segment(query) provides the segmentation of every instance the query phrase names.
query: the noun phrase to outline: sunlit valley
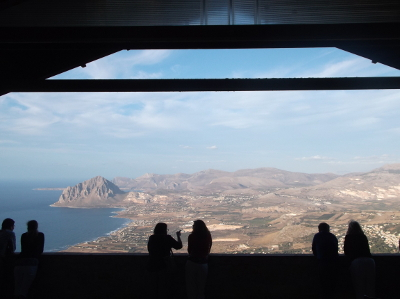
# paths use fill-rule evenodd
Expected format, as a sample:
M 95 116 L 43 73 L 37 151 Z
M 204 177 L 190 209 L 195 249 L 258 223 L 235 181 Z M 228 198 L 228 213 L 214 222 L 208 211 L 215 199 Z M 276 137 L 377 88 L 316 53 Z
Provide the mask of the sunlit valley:
M 55 206 L 64 207 L 124 207 L 117 217 L 129 218 L 131 222 L 125 227 L 97 240 L 76 245 L 66 250 L 72 252 L 147 252 L 147 240 L 157 222 L 167 222 L 172 235 L 174 231 L 182 229 L 184 241 L 191 230 L 192 220 L 203 219 L 207 224 L 213 235 L 213 253 L 248 254 L 270 254 L 283 253 L 298 254 L 311 253 L 311 242 L 320 222 L 326 222 L 331 225 L 331 230 L 338 238 L 341 253 L 348 220 L 355 219 L 361 223 L 369 240 L 372 253 L 392 253 L 397 252 L 400 229 L 400 164 L 391 164 L 368 172 L 348 174 L 342 176 L 331 174 L 309 174 L 290 172 L 272 168 L 249 169 L 232 172 L 213 170 L 202 171 L 191 175 L 185 174 L 165 175 L 147 174 L 135 179 L 117 177 L 111 182 L 101 177 L 96 177 L 65 190 Z

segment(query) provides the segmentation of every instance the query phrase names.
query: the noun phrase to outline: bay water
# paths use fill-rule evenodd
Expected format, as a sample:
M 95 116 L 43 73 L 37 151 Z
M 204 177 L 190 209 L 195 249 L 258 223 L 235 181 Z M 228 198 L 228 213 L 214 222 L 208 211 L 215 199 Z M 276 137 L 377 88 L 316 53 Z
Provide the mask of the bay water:
M 94 240 L 99 237 L 104 236 L 126 225 L 130 221 L 127 219 L 111 217 L 121 209 L 103 208 L 93 208 L 87 209 L 52 207 L 49 206 L 57 201 L 63 190 L 33 190 L 37 188 L 62 188 L 75 185 L 80 182 L 64 181 L 0 181 L 0 223 L 6 218 L 11 218 L 15 220 L 15 227 L 14 231 L 17 239 L 17 251 L 20 251 L 20 237 L 23 232 L 26 232 L 26 223 L 30 220 L 37 220 L 39 224 L 39 230 L 45 234 L 45 250 L 46 252 L 63 250 L 73 245 L 87 241 Z

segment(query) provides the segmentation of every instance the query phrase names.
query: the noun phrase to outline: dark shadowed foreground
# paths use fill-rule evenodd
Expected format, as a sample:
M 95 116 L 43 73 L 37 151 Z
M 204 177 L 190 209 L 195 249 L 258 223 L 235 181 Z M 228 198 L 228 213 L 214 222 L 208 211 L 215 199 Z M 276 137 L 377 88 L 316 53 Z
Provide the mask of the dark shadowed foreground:
M 43 254 L 36 281 L 32 287 L 31 298 L 58 298 L 63 299 L 78 298 L 147 298 L 148 280 L 145 269 L 148 255 L 144 254 L 82 254 L 57 253 L 53 254 Z M 206 291 L 206 298 L 292 298 L 317 298 L 317 286 L 316 261 L 312 255 L 211 255 L 209 263 L 209 276 Z M 374 257 L 377 268 L 377 297 L 386 299 L 398 298 L 398 269 L 400 269 L 400 255 L 380 255 Z M 344 256 L 340 256 L 339 261 L 340 267 L 337 288 L 339 298 L 352 298 L 352 290 L 348 268 L 348 263 Z M 186 298 L 185 290 L 184 267 L 188 255 L 176 255 L 178 271 L 174 278 L 176 285 L 176 298 Z

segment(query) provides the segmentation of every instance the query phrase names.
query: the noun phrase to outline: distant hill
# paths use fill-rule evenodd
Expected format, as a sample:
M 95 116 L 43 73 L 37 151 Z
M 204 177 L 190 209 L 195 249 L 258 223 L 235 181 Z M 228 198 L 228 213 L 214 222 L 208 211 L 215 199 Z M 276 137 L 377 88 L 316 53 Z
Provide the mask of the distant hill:
M 400 202 L 400 164 L 389 164 L 365 173 L 356 173 L 340 176 L 333 174 L 311 174 L 292 172 L 271 168 L 248 169 L 231 172 L 210 169 L 192 174 L 185 174 L 181 173 L 170 175 L 146 174 L 135 179 L 117 177 L 111 182 L 99 176 L 65 189 L 57 202 L 52 206 L 65 207 L 99 207 L 122 206 L 134 204 L 144 204 L 152 202 L 163 202 L 166 197 L 160 194 L 167 192 L 190 192 L 194 194 L 207 194 L 221 192 L 227 194 L 234 192 L 256 192 L 276 188 L 281 190 L 275 190 L 268 196 L 283 196 L 320 202 L 331 202 L 339 203 L 343 201 L 358 203 L 371 201 L 376 202 L 383 200 L 392 202 L 397 206 Z M 119 188 L 126 188 L 136 191 L 124 192 Z M 143 192 L 135 192 L 139 190 Z
M 340 201 L 341 200 L 355 200 L 359 202 L 368 201 L 394 200 L 398 202 L 400 199 L 400 164 L 389 164 L 373 170 L 369 172 L 349 174 L 334 179 L 318 185 L 309 187 L 288 189 L 277 192 L 279 194 L 285 194 L 301 198 L 309 198 Z
M 255 169 L 247 169 L 230 172 L 210 169 L 191 174 L 187 174 L 181 173 L 169 175 L 146 174 L 135 179 L 120 177 L 113 178 L 113 183 L 120 187 L 125 189 L 149 191 L 163 190 L 188 191 L 198 193 L 204 193 L 221 192 L 229 190 L 259 190 L 278 187 L 285 188 L 290 187 L 313 186 L 335 179 L 340 176 L 331 173 L 323 174 L 310 174 L 286 171 L 273 168 L 259 168 Z

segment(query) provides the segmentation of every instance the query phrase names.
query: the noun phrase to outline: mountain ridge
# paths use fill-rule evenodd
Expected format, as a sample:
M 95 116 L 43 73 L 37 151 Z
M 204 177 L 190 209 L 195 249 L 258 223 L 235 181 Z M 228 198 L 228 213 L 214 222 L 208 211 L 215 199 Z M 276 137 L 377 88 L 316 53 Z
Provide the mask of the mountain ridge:
M 222 192 L 227 190 L 240 189 L 249 189 L 270 188 L 283 187 L 310 186 L 322 183 L 333 179 L 340 176 L 332 173 L 320 174 L 311 174 L 296 172 L 292 172 L 269 167 L 252 169 L 243 169 L 232 172 L 210 169 L 205 170 L 191 174 L 187 174 L 183 173 L 162 175 L 148 173 L 134 179 L 123 177 L 116 177 L 111 181 L 121 188 L 135 190 L 141 190 L 150 192 L 162 189 L 179 191 L 202 192 Z
M 295 188 L 277 191 L 278 194 L 284 194 L 300 198 L 311 197 L 329 201 L 335 200 L 335 201 L 339 202 L 343 200 L 356 200 L 360 202 L 377 202 L 383 200 L 395 200 L 400 197 L 400 164 L 388 164 L 365 173 L 354 173 L 345 175 L 323 183 L 318 185 L 312 186 L 305 188 Z
M 169 192 L 182 192 L 195 195 L 210 194 L 235 194 L 243 193 L 254 194 L 265 191 L 272 192 L 278 196 L 287 196 L 301 198 L 318 198 L 323 201 L 338 201 L 351 199 L 364 200 L 378 200 L 400 198 L 400 164 L 389 164 L 363 173 L 354 173 L 341 176 L 333 174 L 311 174 L 287 171 L 268 167 L 253 169 L 244 169 L 233 172 L 229 172 L 210 169 L 191 174 L 178 173 L 170 175 L 146 174 L 135 179 L 117 177 L 111 182 L 100 176 L 95 177 L 64 190 L 59 199 L 53 206 L 64 207 L 100 207 L 123 206 L 165 201 L 165 195 Z M 124 192 L 119 188 L 131 189 L 136 191 Z

